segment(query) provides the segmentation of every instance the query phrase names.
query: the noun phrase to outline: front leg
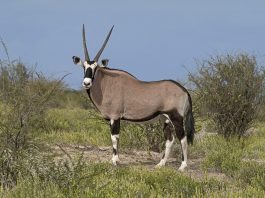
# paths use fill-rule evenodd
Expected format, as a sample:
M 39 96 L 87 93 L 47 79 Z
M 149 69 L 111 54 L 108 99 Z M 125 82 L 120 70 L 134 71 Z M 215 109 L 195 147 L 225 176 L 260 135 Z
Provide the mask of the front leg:
M 119 138 L 120 124 L 120 119 L 116 120 L 112 120 L 112 118 L 110 122 L 111 133 L 111 137 L 113 148 L 113 152 L 112 161 L 113 165 L 115 165 L 116 167 L 118 160 L 119 162 L 118 151 Z

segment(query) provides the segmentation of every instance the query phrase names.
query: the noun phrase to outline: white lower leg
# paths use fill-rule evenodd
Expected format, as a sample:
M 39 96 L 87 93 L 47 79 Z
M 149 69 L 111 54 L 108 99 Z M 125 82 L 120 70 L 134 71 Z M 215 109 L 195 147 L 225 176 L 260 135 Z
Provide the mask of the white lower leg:
M 181 140 L 181 144 L 183 156 L 184 159 L 183 160 L 180 167 L 179 168 L 180 171 L 184 171 L 184 170 L 187 166 L 187 138 L 186 136 L 182 139 Z
M 118 160 L 119 162 L 118 151 L 118 142 L 119 136 L 118 134 L 116 135 L 111 135 L 111 137 L 113 148 L 113 152 L 112 161 L 113 165 L 117 165 Z
M 172 134 L 172 139 L 171 141 L 169 140 L 166 141 L 166 145 L 165 152 L 164 156 L 159 163 L 160 164 L 155 165 L 158 167 L 165 166 L 166 162 L 171 150 L 173 144 L 175 139 L 173 135 Z

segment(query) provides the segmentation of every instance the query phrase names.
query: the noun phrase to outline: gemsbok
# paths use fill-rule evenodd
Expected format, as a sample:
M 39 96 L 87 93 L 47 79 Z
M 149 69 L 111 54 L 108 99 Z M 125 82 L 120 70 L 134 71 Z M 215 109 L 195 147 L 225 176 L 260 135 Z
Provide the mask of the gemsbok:
M 74 63 L 82 66 L 84 70 L 84 74 L 83 85 L 90 99 L 96 108 L 101 114 L 103 118 L 110 122 L 110 127 L 113 150 L 112 162 L 115 166 L 119 160 L 118 154 L 118 150 L 120 126 L 120 121 L 123 120 L 134 122 L 139 122 L 148 121 L 160 115 L 165 119 L 163 131 L 165 138 L 165 151 L 161 160 L 156 166 L 159 167 L 165 165 L 176 136 L 181 143 L 182 157 L 182 162 L 179 170 L 183 171 L 187 166 L 187 145 L 193 141 L 195 131 L 191 97 L 187 90 L 178 83 L 172 80 L 164 80 L 152 82 L 148 82 L 140 81 L 128 72 L 116 69 L 107 68 L 108 60 L 102 60 L 100 64 L 98 61 L 110 37 L 113 27 L 110 30 L 101 48 L 93 60 L 90 59 L 86 44 L 85 29 L 83 24 L 83 44 L 85 59 L 83 62 L 77 55 L 72 57 Z

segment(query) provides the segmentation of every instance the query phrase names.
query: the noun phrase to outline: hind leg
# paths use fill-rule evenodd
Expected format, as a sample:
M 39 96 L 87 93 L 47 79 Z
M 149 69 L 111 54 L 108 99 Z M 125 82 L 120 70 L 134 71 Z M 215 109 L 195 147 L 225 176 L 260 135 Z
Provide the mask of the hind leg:
M 180 167 L 179 168 L 180 171 L 184 171 L 184 170 L 187 166 L 187 137 L 185 136 L 179 141 L 181 142 L 182 154 L 182 162 Z
M 175 129 L 176 133 L 176 135 L 181 144 L 182 158 L 182 162 L 180 167 L 179 168 L 180 171 L 184 171 L 184 170 L 187 166 L 187 138 L 184 132 L 183 122 L 183 118 L 180 116 L 175 116 L 171 119 Z
M 166 119 L 165 123 L 164 124 L 164 129 L 163 129 L 165 137 L 166 142 L 165 147 L 165 152 L 160 162 L 155 166 L 158 167 L 165 166 L 166 162 L 171 150 L 175 138 L 174 137 L 172 131 L 171 123 L 169 119 Z

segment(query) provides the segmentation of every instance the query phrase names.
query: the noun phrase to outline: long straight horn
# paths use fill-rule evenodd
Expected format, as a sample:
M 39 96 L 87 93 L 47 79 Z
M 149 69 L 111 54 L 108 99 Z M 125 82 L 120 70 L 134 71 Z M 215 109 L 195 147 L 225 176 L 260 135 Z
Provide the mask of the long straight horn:
M 83 35 L 82 33 L 83 37 L 83 46 L 84 50 L 85 58 L 86 61 L 90 62 L 90 60 L 87 48 L 86 43 L 85 28 L 83 23 Z
M 107 36 L 107 37 L 104 42 L 101 48 L 95 57 L 94 60 L 95 61 L 97 62 L 105 47 L 108 41 L 114 27 L 114 25 L 113 25 Z

